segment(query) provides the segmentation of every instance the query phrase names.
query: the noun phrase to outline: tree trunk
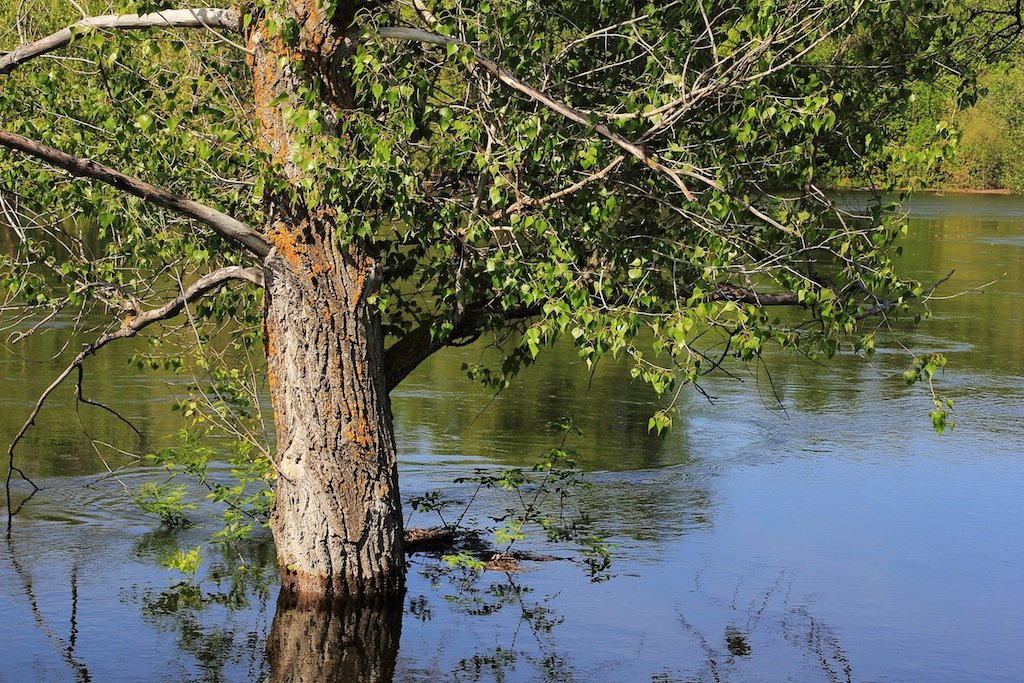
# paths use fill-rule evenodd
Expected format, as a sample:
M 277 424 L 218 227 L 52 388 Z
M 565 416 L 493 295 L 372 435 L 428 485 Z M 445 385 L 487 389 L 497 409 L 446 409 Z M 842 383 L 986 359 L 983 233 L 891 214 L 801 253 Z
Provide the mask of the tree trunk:
M 402 522 L 391 411 L 382 368 L 383 334 L 379 318 L 365 300 L 377 284 L 377 266 L 371 258 L 334 248 L 332 239 L 320 240 L 317 235 L 331 234 L 319 219 L 278 224 L 273 234 L 275 246 L 265 268 L 265 328 L 268 375 L 277 439 L 276 462 L 279 471 L 275 507 L 271 520 L 284 589 L 315 599 L 324 595 L 355 595 L 400 590 L 403 581 Z
M 347 106 L 349 88 L 342 78 L 348 54 L 342 30 L 351 7 L 343 2 L 330 20 L 319 0 L 290 0 L 282 15 L 256 19 L 247 34 L 258 139 L 278 177 L 264 192 L 264 236 L 275 246 L 265 261 L 265 330 L 268 375 L 276 428 L 278 476 L 275 507 L 271 519 L 284 590 L 298 595 L 299 603 L 335 596 L 367 595 L 401 590 L 404 578 L 403 535 L 392 419 L 383 365 L 384 336 L 378 313 L 366 301 L 379 287 L 379 264 L 355 244 L 339 244 L 335 209 L 304 197 L 303 172 L 293 161 L 293 150 L 305 144 L 284 117 L 285 107 L 303 107 L 299 93 L 303 87 L 314 87 L 332 111 Z M 298 36 L 285 45 L 281 28 L 287 24 L 298 28 Z

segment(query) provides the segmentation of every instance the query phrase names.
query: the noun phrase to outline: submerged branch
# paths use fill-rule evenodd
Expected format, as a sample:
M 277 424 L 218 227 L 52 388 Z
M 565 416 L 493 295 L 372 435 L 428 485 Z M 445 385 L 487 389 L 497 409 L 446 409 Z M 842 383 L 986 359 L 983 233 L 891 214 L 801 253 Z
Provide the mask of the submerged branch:
M 261 259 L 270 253 L 270 244 L 256 231 L 246 224 L 216 209 L 180 196 L 90 160 L 72 156 L 54 148 L 5 130 L 0 129 L 0 145 L 23 152 L 66 171 L 75 176 L 99 181 L 160 207 L 165 208 L 205 224 L 218 234 L 243 247 L 248 253 Z
M 236 10 L 215 8 L 167 10 L 145 14 L 107 15 L 86 18 L 66 28 L 36 41 L 20 46 L 0 57 L 0 74 L 7 74 L 17 67 L 33 58 L 41 56 L 70 44 L 76 35 L 92 29 L 106 29 L 129 30 L 156 28 L 220 29 L 236 32 L 241 30 L 240 14 Z

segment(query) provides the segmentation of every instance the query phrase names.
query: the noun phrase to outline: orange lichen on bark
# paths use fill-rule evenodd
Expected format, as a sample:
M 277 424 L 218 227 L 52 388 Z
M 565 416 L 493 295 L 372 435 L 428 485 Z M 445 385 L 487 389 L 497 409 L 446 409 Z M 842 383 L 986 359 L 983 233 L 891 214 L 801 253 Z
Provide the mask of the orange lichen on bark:
M 373 441 L 372 436 L 365 422 L 361 419 L 358 419 L 353 422 L 348 423 L 343 430 L 342 434 L 346 441 L 353 443 L 364 448 L 368 448 L 373 445 Z
M 276 347 L 274 343 L 274 339 L 267 329 L 266 324 L 264 324 L 265 351 L 268 359 L 276 355 Z
M 304 47 L 313 52 L 318 53 L 323 50 L 324 43 L 332 32 L 326 14 L 324 4 L 319 0 L 292 0 L 291 9 L 295 12 L 296 17 L 303 26 L 302 34 Z
M 253 70 L 253 85 L 254 101 L 256 105 L 255 113 L 258 124 L 258 135 L 264 149 L 276 163 L 281 164 L 287 160 L 288 141 L 284 130 L 283 121 L 277 121 L 280 117 L 270 103 L 275 98 L 276 80 L 264 70 Z
M 376 278 L 375 271 L 378 266 L 377 262 L 370 256 L 362 252 L 354 245 L 349 245 L 348 249 L 352 265 L 348 268 L 351 284 L 349 302 L 353 308 L 363 300 L 368 281 L 374 281 L 370 278 Z
M 266 239 L 276 248 L 278 254 L 293 266 L 298 267 L 301 262 L 301 255 L 304 251 L 304 247 L 296 241 L 294 236 L 283 223 L 278 222 L 274 225 L 266 235 Z
M 367 277 L 367 269 L 364 264 L 360 264 L 355 268 L 353 268 L 351 278 L 352 286 L 350 291 L 349 304 L 352 308 L 356 308 L 362 297 Z

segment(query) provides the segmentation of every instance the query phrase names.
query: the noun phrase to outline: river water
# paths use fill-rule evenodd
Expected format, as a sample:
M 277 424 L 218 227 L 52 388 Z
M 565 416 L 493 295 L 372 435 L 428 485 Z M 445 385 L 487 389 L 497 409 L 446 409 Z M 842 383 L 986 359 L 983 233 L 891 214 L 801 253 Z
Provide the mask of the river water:
M 659 404 L 622 369 L 606 363 L 592 377 L 574 361 L 571 349 L 557 350 L 497 398 L 464 379 L 459 365 L 480 352 L 469 348 L 430 359 L 393 396 L 404 498 L 440 488 L 451 499 L 468 500 L 473 485 L 453 481 L 480 468 L 528 465 L 559 440 L 544 425 L 571 415 L 584 433 L 571 439 L 592 486 L 579 496 L 590 512 L 590 524 L 615 545 L 610 575 L 594 583 L 577 561 L 526 562 L 525 572 L 468 575 L 422 555 L 411 558 L 408 592 L 401 604 L 356 606 L 328 615 L 300 615 L 278 606 L 272 547 L 265 537 L 239 557 L 206 550 L 198 587 L 184 588 L 157 560 L 175 547 L 198 543 L 208 526 L 177 532 L 165 531 L 135 507 L 122 488 L 160 479 L 161 472 L 129 466 L 117 481 L 101 475 L 126 460 L 104 443 L 139 452 L 152 446 L 106 412 L 75 408 L 70 391 L 57 395 L 23 448 L 20 463 L 44 488 L 20 512 L 0 553 L 0 681 L 221 680 L 456 681 L 1024 681 L 1024 243 L 1024 199 L 998 196 L 931 196 L 914 199 L 903 266 L 926 282 L 956 272 L 938 292 L 933 319 L 897 331 L 909 347 L 946 352 L 951 360 L 939 388 L 956 400 L 956 430 L 939 438 L 930 428 L 928 395 L 901 382 L 908 358 L 897 351 L 881 351 L 870 363 L 846 356 L 826 366 L 770 355 L 764 369 L 707 383 L 713 404 L 695 392 L 684 396 L 675 428 L 664 438 L 646 434 L 646 420 Z M 173 433 L 180 425 L 169 407 L 176 379 L 126 370 L 123 356 L 110 347 L 89 365 L 85 391 L 131 417 L 147 435 Z M 0 441 L 7 444 L 54 370 L 63 339 L 58 329 L 24 349 L 0 354 Z M 506 503 L 487 493 L 472 514 L 482 520 Z M 566 558 L 570 549 L 535 543 L 533 549 Z M 412 524 L 433 524 L 430 515 L 412 515 Z M 240 576 L 228 570 L 244 560 L 250 569 Z

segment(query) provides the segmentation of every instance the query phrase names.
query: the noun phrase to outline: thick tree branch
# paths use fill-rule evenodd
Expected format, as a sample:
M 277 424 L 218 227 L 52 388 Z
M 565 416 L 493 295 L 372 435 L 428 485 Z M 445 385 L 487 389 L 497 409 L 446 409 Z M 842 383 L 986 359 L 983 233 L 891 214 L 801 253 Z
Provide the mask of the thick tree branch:
M 136 315 L 128 317 L 119 329 L 102 335 L 92 343 L 83 345 L 82 349 L 49 386 L 41 394 L 25 422 L 8 447 L 9 468 L 6 485 L 9 514 L 11 502 L 10 486 L 13 472 L 17 472 L 34 487 L 38 488 L 21 470 L 15 467 L 15 448 L 33 425 L 49 396 L 74 372 L 82 366 L 86 358 L 113 341 L 134 336 L 151 324 L 175 317 L 188 305 L 212 290 L 231 280 L 242 279 L 262 287 L 263 281 L 262 271 L 256 267 L 248 268 L 230 266 L 201 277 L 176 297 L 159 308 L 146 311 L 139 310 Z
M 482 330 L 485 317 L 495 316 L 507 321 L 524 319 L 540 315 L 544 310 L 539 306 L 523 307 L 497 312 L 488 311 L 486 306 L 470 306 L 464 315 L 456 319 L 452 330 L 448 335 L 441 337 L 431 333 L 437 321 L 429 321 L 416 328 L 395 342 L 385 351 L 384 360 L 387 391 L 391 391 L 420 364 L 443 347 L 455 345 L 458 340 L 475 338 Z M 709 295 L 712 301 L 731 301 L 765 307 L 787 306 L 802 307 L 808 305 L 794 293 L 760 293 L 755 290 L 727 285 L 723 285 Z M 857 320 L 880 314 L 893 306 L 896 302 L 884 301 L 878 305 L 857 315 Z M 927 292 L 931 292 L 951 276 L 947 276 L 933 285 Z
M 18 150 L 65 170 L 75 176 L 97 180 L 150 203 L 194 219 L 205 224 L 222 236 L 243 247 L 252 255 L 262 259 L 269 254 L 271 246 L 260 234 L 244 223 L 222 212 L 189 199 L 184 198 L 100 164 L 87 159 L 72 156 L 54 148 L 13 133 L 0 129 L 0 146 Z
M 519 307 L 504 311 L 488 311 L 486 304 L 467 307 L 466 312 L 455 320 L 452 331 L 446 336 L 433 335 L 432 331 L 435 321 L 428 321 L 411 331 L 391 345 L 384 353 L 384 364 L 387 392 L 391 391 L 420 364 L 440 349 L 455 344 L 458 340 L 473 339 L 482 332 L 485 319 L 495 317 L 508 321 L 525 319 L 542 314 L 541 306 Z
M 107 29 L 128 30 L 154 28 L 220 29 L 236 32 L 241 32 L 240 14 L 234 9 L 202 8 L 194 9 L 168 10 L 146 14 L 108 15 L 86 18 L 68 27 L 41 39 L 18 47 L 0 58 L 0 74 L 10 73 L 13 69 L 31 59 L 43 55 L 70 44 L 76 35 L 90 29 Z
M 520 320 L 541 315 L 543 311 L 542 306 L 523 306 L 504 311 L 491 311 L 487 305 L 466 306 L 466 312 L 454 320 L 451 332 L 444 336 L 435 335 L 434 330 L 437 320 L 427 321 L 396 341 L 385 351 L 384 362 L 387 391 L 391 391 L 426 359 L 444 347 L 456 345 L 459 340 L 473 340 L 483 331 L 485 319 L 495 317 L 507 321 Z M 713 293 L 711 299 L 718 301 L 730 300 L 740 303 L 747 303 L 763 306 L 803 306 L 795 293 L 765 294 L 737 287 L 723 286 Z

